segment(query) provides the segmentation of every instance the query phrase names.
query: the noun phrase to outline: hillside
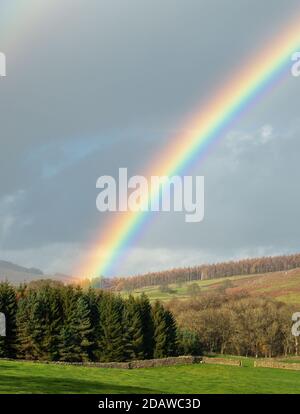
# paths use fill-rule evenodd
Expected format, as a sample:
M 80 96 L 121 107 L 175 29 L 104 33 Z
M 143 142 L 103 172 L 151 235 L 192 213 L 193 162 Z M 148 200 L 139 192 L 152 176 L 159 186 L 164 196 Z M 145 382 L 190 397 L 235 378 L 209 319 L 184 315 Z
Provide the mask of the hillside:
M 186 283 L 194 281 L 203 281 L 215 279 L 219 279 L 223 277 L 242 276 L 257 275 L 265 273 L 283 272 L 295 269 L 300 268 L 300 254 L 275 256 L 251 258 L 247 258 L 236 261 L 219 262 L 210 264 L 203 264 L 192 267 L 176 268 L 127 277 L 117 277 L 109 279 L 97 278 L 93 278 L 92 283 L 93 287 L 102 287 L 103 284 L 113 290 L 120 291 L 130 291 L 152 286 L 158 286 L 168 284 L 175 284 Z
M 277 300 L 283 301 L 290 304 L 300 304 L 300 268 L 296 268 L 288 271 L 272 272 L 264 273 L 256 275 L 243 276 L 233 276 L 222 278 L 166 285 L 145 287 L 140 289 L 134 289 L 131 293 L 135 295 L 143 292 L 147 294 L 151 300 L 159 299 L 163 301 L 168 301 L 173 298 L 184 299 L 190 298 L 197 294 L 201 294 L 201 292 L 210 292 L 220 290 L 226 290 L 226 293 L 236 293 L 244 290 L 253 296 L 267 296 Z M 128 295 L 128 292 L 123 291 L 123 295 Z
M 61 281 L 65 283 L 73 281 L 70 276 L 58 274 L 54 275 L 46 275 L 42 270 L 34 268 L 28 268 L 6 261 L 0 260 L 0 281 L 6 281 L 6 280 L 15 285 L 17 285 L 21 283 L 34 281 L 42 279 L 51 279 Z

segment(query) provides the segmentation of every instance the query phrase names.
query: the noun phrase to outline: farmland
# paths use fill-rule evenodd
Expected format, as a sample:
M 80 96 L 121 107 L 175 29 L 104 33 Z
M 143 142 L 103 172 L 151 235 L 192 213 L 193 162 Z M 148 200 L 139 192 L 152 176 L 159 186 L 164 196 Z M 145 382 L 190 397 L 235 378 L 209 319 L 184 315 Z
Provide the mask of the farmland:
M 136 394 L 167 393 L 233 394 L 260 393 L 298 393 L 300 388 L 300 372 L 265 368 L 254 368 L 252 359 L 243 358 L 243 367 L 212 365 L 197 365 L 164 367 L 132 370 L 108 369 L 84 367 L 58 366 L 47 364 L 38 364 L 27 362 L 0 361 L 0 393 L 54 393 L 71 394 L 78 393 L 119 394 L 132 393 Z
M 187 299 L 191 297 L 190 288 L 191 285 L 199 287 L 199 293 L 204 292 L 212 292 L 224 288 L 227 293 L 237 293 L 241 291 L 246 291 L 252 296 L 265 296 L 294 305 L 300 304 L 300 268 L 284 272 L 276 272 L 245 276 L 234 276 L 223 278 L 197 281 L 179 284 L 170 284 L 167 289 L 157 286 L 146 287 L 132 291 L 133 296 L 144 292 L 152 301 L 158 299 L 162 301 L 168 301 L 174 298 L 183 299 Z M 128 295 L 128 292 L 123 292 L 124 296 Z

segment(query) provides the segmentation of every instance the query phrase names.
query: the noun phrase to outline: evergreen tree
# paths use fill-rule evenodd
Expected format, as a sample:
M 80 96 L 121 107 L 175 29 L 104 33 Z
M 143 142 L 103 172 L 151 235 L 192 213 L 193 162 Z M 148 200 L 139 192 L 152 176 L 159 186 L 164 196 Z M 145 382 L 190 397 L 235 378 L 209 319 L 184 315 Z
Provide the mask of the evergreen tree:
M 22 358 L 29 359 L 34 359 L 40 357 L 39 353 L 36 348 L 36 343 L 40 343 L 39 331 L 41 331 L 41 325 L 37 316 L 36 305 L 36 298 L 32 291 L 31 293 L 20 299 L 17 314 L 17 322 L 18 344 L 18 356 Z
M 41 311 L 43 312 L 42 323 L 44 323 L 44 329 L 42 343 L 42 349 L 43 355 L 46 360 L 57 360 L 59 356 L 59 336 L 61 327 L 62 315 L 62 303 L 60 291 L 59 289 L 47 286 L 42 290 L 40 299 L 41 305 Z
M 97 360 L 98 341 L 100 338 L 101 333 L 100 324 L 99 301 L 102 295 L 97 295 L 95 289 L 90 288 L 85 296 L 88 306 L 90 310 L 90 319 L 91 331 L 89 337 L 90 345 L 87 350 L 89 359 L 93 361 Z
M 15 356 L 15 345 L 17 341 L 17 355 L 21 358 L 43 360 L 83 361 L 122 361 L 135 359 L 160 358 L 176 354 L 177 340 L 177 328 L 172 313 L 168 311 L 158 302 L 152 307 L 147 297 L 143 295 L 139 298 L 129 297 L 127 301 L 111 293 L 90 289 L 83 291 L 80 287 L 66 286 L 49 281 L 42 281 L 20 287 L 17 292 L 7 284 L 0 284 L 0 309 L 7 317 L 7 328 L 8 337 L 0 339 L 0 356 Z
M 28 359 L 30 358 L 32 354 L 31 350 L 32 346 L 32 342 L 30 336 L 28 335 L 29 331 L 29 312 L 28 299 L 24 297 L 19 300 L 16 320 L 17 330 L 17 354 L 19 358 L 23 358 Z
M 143 345 L 144 347 L 143 326 L 141 316 L 141 310 L 139 305 L 133 297 L 134 296 L 130 296 L 128 300 L 125 304 L 124 317 L 124 343 L 125 351 L 127 358 L 125 359 L 135 359 L 135 360 L 144 358 L 144 352 Z
M 168 346 L 167 323 L 165 315 L 165 311 L 163 307 L 160 302 L 156 301 L 153 307 L 154 334 L 154 358 L 164 358 L 168 356 Z
M 17 302 L 16 293 L 13 287 L 6 282 L 0 284 L 0 312 L 4 314 L 5 318 L 5 330 L 6 336 L 0 337 L 0 357 L 7 357 L 11 358 L 15 357 L 16 351 L 16 322 Z
M 79 346 L 77 341 L 74 341 L 74 327 L 69 324 L 67 324 L 62 327 L 60 334 L 59 351 L 60 359 L 61 361 L 70 362 L 80 362 L 80 357 L 79 357 L 81 350 L 80 346 Z
M 173 315 L 169 310 L 165 310 L 166 331 L 167 339 L 167 355 L 170 356 L 176 356 L 178 352 L 178 342 L 177 331 L 177 327 L 175 319 Z
M 77 335 L 80 348 L 80 357 L 82 361 L 87 361 L 89 358 L 89 350 L 93 347 L 92 336 L 93 330 L 91 324 L 91 313 L 88 302 L 85 297 L 80 297 L 77 302 L 75 310 L 74 320 L 76 320 L 77 324 Z
M 116 361 L 122 361 L 126 360 L 126 351 L 124 334 L 122 321 L 123 309 L 124 311 L 122 299 L 118 298 L 114 298 L 112 295 L 111 297 L 105 299 L 105 307 L 102 306 L 102 310 L 101 325 L 102 334 L 99 342 L 100 350 L 100 357 L 101 361 L 105 362 Z
M 87 299 L 78 293 L 69 292 L 71 297 L 65 321 L 60 333 L 60 343 L 59 348 L 61 361 L 85 361 L 89 360 L 89 349 L 93 344 L 91 340 L 92 330 L 90 316 L 90 311 Z
M 63 296 L 63 322 L 60 333 L 59 340 L 59 352 L 60 360 L 70 362 L 80 362 L 80 354 L 81 350 L 77 334 L 77 325 L 76 310 L 77 302 L 80 296 L 80 290 L 75 290 L 72 286 L 68 286 L 64 289 Z
M 20 356 L 27 358 L 37 359 L 52 360 L 58 359 L 58 354 L 59 336 L 61 321 L 61 299 L 59 290 L 46 285 L 37 289 L 29 290 L 20 301 L 17 317 L 18 343 L 18 348 Z
M 153 358 L 154 346 L 154 327 L 152 315 L 152 308 L 149 300 L 147 296 L 143 293 L 139 299 L 138 298 L 138 303 L 140 308 L 141 320 L 142 324 L 143 342 L 143 351 L 145 359 L 149 359 Z
M 44 335 L 47 328 L 46 321 L 48 319 L 46 316 L 46 310 L 42 301 L 41 292 L 37 292 L 37 293 L 31 296 L 30 306 L 29 313 L 29 321 L 28 319 L 29 326 L 29 336 L 32 340 L 32 358 L 40 360 L 43 359 L 47 359 L 44 354 Z

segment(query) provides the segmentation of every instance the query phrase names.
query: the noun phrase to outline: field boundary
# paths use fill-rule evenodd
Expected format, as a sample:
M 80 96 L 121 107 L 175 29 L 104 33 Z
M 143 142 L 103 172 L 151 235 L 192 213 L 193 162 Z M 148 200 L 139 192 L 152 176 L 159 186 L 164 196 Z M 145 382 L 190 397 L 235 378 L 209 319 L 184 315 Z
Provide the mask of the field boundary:
M 257 360 L 259 361 L 254 361 L 254 367 L 257 368 L 273 368 L 289 370 L 293 370 L 300 371 L 300 364 L 298 363 L 289 363 L 281 362 L 273 360 Z
M 226 365 L 231 366 L 235 366 L 242 367 L 242 361 L 238 359 L 229 358 L 209 357 L 203 357 L 202 359 L 202 363 L 207 364 Z
M 171 357 L 158 359 L 140 360 L 136 360 L 125 362 L 76 362 L 54 361 L 31 360 L 2 358 L 0 360 L 6 361 L 21 362 L 37 364 L 48 364 L 60 366 L 79 366 L 84 367 L 105 368 L 128 369 L 150 368 L 159 367 L 182 365 L 205 364 L 235 366 L 242 367 L 242 361 L 238 359 L 208 357 L 196 356 L 179 356 L 177 357 Z
M 83 367 L 106 368 L 129 369 L 145 368 L 158 367 L 180 365 L 186 365 L 199 364 L 203 362 L 203 357 L 199 356 L 181 356 L 177 357 L 171 357 L 158 359 L 142 360 L 136 360 L 125 362 L 76 362 L 54 361 L 30 360 L 18 359 L 0 358 L 0 360 L 6 361 L 19 362 L 31 363 L 36 364 L 48 364 L 60 366 L 79 366 Z

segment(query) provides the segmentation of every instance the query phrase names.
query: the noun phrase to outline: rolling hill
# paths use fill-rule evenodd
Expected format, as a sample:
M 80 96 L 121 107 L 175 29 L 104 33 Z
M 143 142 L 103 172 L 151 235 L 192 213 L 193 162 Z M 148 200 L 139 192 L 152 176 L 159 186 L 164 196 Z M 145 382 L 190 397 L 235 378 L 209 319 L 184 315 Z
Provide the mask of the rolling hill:
M 161 286 L 153 286 L 136 289 L 131 292 L 134 296 L 143 292 L 147 294 L 152 301 L 158 299 L 164 301 L 168 301 L 174 298 L 183 299 L 187 299 L 196 294 L 201 294 L 201 292 L 211 292 L 219 290 L 226 290 L 226 293 L 236 293 L 244 290 L 253 296 L 267 296 L 277 300 L 292 304 L 300 304 L 300 268 L 296 268 L 288 271 L 272 272 L 246 276 L 231 276 L 222 278 L 174 284 L 170 284 Z M 122 295 L 128 295 L 128 292 L 123 291 Z
M 64 282 L 65 283 L 72 282 L 72 277 L 70 276 L 60 274 L 50 275 L 46 275 L 42 270 L 34 268 L 28 268 L 6 261 L 0 260 L 0 281 L 8 281 L 13 284 L 17 285 L 21 283 L 34 281 L 42 279 L 51 279 Z

